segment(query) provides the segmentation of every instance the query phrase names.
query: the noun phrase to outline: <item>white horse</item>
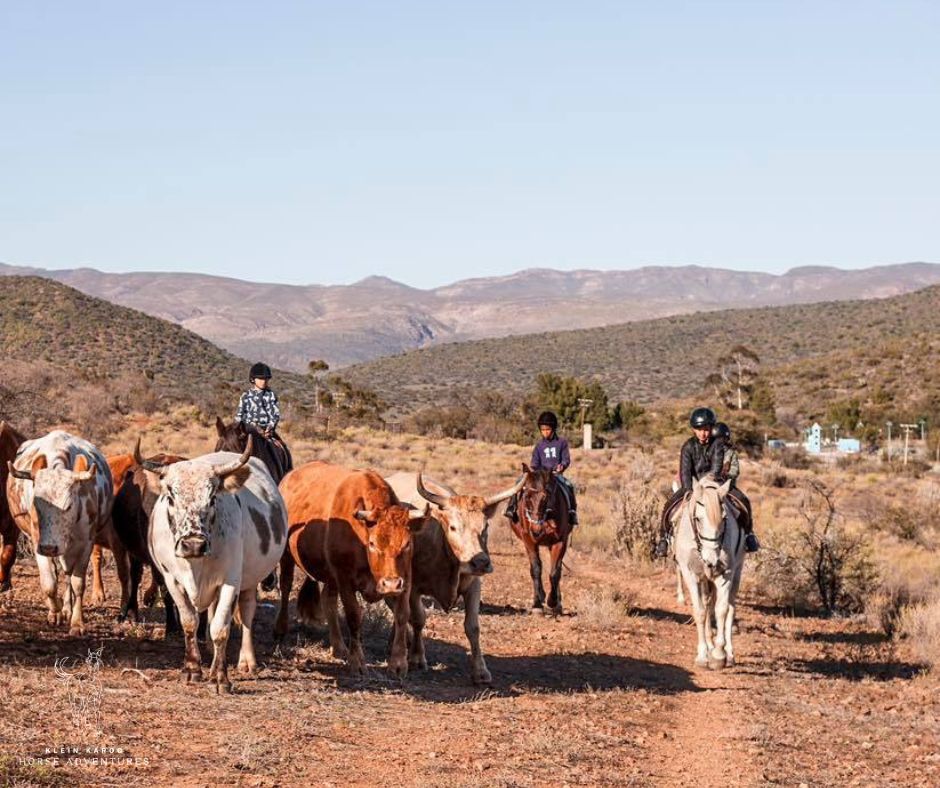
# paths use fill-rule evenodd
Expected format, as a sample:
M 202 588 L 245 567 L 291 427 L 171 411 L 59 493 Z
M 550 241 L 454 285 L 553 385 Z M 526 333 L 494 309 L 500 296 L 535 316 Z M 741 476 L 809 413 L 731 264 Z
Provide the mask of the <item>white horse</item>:
M 734 665 L 732 634 L 736 598 L 744 562 L 744 536 L 735 516 L 734 509 L 725 502 L 731 482 L 720 485 L 710 476 L 693 483 L 693 490 L 682 506 L 675 540 L 676 560 L 691 599 L 698 638 L 696 665 L 717 669 Z M 716 632 L 712 631 L 713 616 Z

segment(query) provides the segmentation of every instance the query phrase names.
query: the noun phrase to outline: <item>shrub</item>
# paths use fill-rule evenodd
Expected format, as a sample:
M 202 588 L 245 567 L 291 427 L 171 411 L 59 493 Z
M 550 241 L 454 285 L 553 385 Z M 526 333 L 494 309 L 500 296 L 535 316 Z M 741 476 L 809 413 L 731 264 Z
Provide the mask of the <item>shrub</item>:
M 926 604 L 910 606 L 904 609 L 900 621 L 901 632 L 910 640 L 918 660 L 932 670 L 940 661 L 940 600 L 936 598 Z
M 616 526 L 615 541 L 617 552 L 628 556 L 634 561 L 649 561 L 659 535 L 659 522 L 663 500 L 652 485 L 656 467 L 648 457 L 640 456 L 630 465 L 615 497 L 612 508 Z

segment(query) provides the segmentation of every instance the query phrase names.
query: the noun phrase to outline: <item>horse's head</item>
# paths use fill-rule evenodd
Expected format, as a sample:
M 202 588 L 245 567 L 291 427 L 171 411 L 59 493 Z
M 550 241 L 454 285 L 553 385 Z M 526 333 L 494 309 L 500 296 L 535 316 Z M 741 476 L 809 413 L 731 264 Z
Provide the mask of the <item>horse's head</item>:
M 720 574 L 726 570 L 720 559 L 721 548 L 724 537 L 728 515 L 724 503 L 731 486 L 730 480 L 720 485 L 710 474 L 701 480 L 694 481 L 691 495 L 687 504 L 692 528 L 700 554 L 707 570 L 711 575 Z
M 248 431 L 242 422 L 233 422 L 229 424 L 225 424 L 221 417 L 217 417 L 216 422 L 216 428 L 218 439 L 214 451 L 230 451 L 240 454 L 245 448 L 247 444 L 249 435 Z
M 554 512 L 552 508 L 558 482 L 552 472 L 548 470 L 534 470 L 524 463 L 522 467 L 524 477 L 519 508 L 525 514 L 526 518 L 532 526 L 541 529 L 547 520 L 553 519 Z

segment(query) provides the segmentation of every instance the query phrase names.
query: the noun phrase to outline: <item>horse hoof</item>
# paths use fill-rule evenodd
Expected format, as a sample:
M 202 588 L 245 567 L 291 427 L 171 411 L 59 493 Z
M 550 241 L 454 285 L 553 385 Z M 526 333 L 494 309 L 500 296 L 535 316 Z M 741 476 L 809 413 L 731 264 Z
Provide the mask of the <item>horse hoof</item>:
M 696 658 L 694 662 L 695 666 L 700 668 L 709 667 L 709 660 L 706 658 Z
M 545 611 L 543 607 L 539 606 L 533 606 L 530 610 L 530 614 L 535 615 L 544 615 Z
M 80 637 L 84 635 L 84 628 L 80 626 L 72 626 L 69 630 L 69 637 Z
M 563 608 L 561 604 L 559 604 L 551 608 L 551 612 L 554 617 L 562 616 L 563 612 Z
M 475 685 L 492 685 L 492 676 L 486 668 L 473 675 L 472 680 Z
M 732 656 L 728 656 L 725 661 L 725 667 L 734 667 L 736 664 L 735 658 Z
M 725 659 L 721 659 L 709 658 L 707 661 L 707 667 L 711 670 L 722 670 L 725 666 Z

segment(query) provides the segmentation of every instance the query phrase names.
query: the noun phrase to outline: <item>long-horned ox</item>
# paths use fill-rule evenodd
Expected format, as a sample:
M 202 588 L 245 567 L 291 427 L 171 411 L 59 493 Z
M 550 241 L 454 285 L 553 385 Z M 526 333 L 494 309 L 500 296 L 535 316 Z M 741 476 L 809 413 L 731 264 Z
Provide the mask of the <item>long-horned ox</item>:
M 324 605 L 334 657 L 346 659 L 352 673 L 362 673 L 364 665 L 361 637 L 362 612 L 356 593 L 360 593 L 368 603 L 392 597 L 395 626 L 388 668 L 402 679 L 407 673 L 406 641 L 412 573 L 413 532 L 422 528 L 428 514 L 428 505 L 418 512 L 400 503 L 391 487 L 374 471 L 350 469 L 321 462 L 310 462 L 295 469 L 282 480 L 281 489 L 287 504 L 289 523 L 289 553 L 282 559 L 280 577 L 281 605 L 275 630 L 278 635 L 286 634 L 288 622 L 288 604 L 295 563 L 308 575 L 298 595 L 298 612 L 306 621 L 318 618 L 320 595 L 317 581 L 324 583 Z M 350 647 L 346 646 L 340 629 L 337 606 L 338 596 L 342 601 L 350 636 Z
M 492 680 L 480 646 L 479 612 L 481 595 L 481 577 L 494 571 L 487 548 L 488 526 L 500 503 L 519 491 L 523 482 L 492 496 L 461 495 L 450 488 L 418 473 L 398 473 L 386 478 L 400 501 L 419 508 L 429 501 L 433 506 L 431 517 L 414 536 L 410 611 L 413 634 L 409 655 L 409 666 L 413 669 L 428 669 L 422 633 L 427 613 L 421 596 L 431 596 L 444 611 L 449 611 L 461 596 L 464 601 L 464 629 L 470 645 L 471 680 L 477 684 L 489 684 Z
M 29 536 L 33 544 L 43 592 L 46 596 L 49 623 L 60 624 L 69 619 L 71 635 L 84 634 L 82 607 L 86 574 L 94 540 L 109 521 L 113 500 L 112 478 L 108 463 L 98 449 L 87 441 L 57 429 L 41 438 L 24 442 L 17 453 L 15 461 L 8 466 L 7 499 L 11 513 L 20 529 Z M 63 604 L 58 595 L 58 568 L 63 570 L 67 580 Z
M 215 683 L 217 692 L 229 691 L 226 650 L 234 608 L 237 602 L 242 634 L 238 668 L 250 674 L 257 670 L 252 635 L 257 583 L 278 564 L 286 543 L 286 507 L 272 476 L 259 460 L 251 458 L 251 442 L 241 456 L 230 452 L 211 453 L 191 460 L 167 464 L 138 459 L 147 474 L 148 484 L 158 483 L 158 495 L 152 510 L 148 541 L 149 551 L 178 609 L 185 639 L 183 677 L 190 681 L 202 679 L 201 658 L 197 637 L 198 613 L 209 610 L 209 632 L 215 649 L 208 679 Z

